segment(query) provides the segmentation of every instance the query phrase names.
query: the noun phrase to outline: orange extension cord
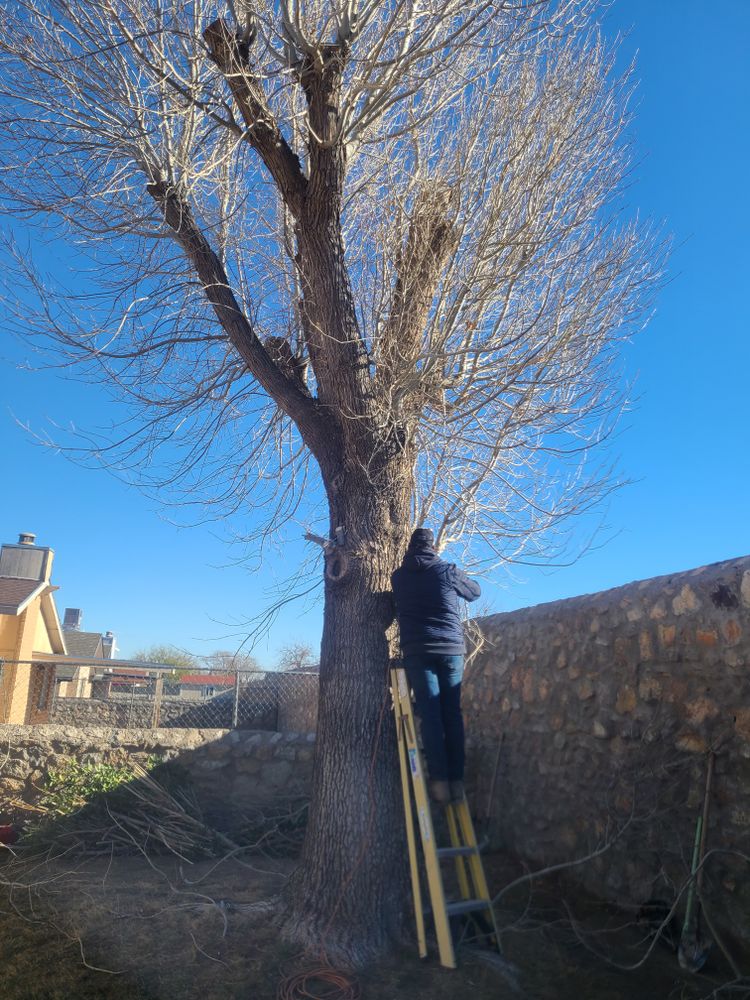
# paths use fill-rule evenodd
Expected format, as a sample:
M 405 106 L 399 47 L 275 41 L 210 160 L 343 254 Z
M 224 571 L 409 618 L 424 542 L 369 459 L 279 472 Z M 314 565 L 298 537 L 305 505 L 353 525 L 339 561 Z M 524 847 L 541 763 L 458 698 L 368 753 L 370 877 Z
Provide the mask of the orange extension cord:
M 282 981 L 277 994 L 278 1000 L 360 1000 L 361 994 L 359 983 L 342 972 L 323 965 L 291 976 Z

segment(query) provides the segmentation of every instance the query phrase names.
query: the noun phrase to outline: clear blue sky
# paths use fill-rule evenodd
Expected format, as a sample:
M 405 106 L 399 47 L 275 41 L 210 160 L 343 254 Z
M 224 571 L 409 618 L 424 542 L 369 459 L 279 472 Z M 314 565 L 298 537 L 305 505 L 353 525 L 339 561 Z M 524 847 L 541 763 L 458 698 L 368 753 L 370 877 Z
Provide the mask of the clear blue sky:
M 571 566 L 552 571 L 516 568 L 511 575 L 499 572 L 485 586 L 489 608 L 500 611 L 584 593 L 750 553 L 750 478 L 748 455 L 750 344 L 748 316 L 750 214 L 748 210 L 750 2 L 727 0 L 711 12 L 696 0 L 620 0 L 604 18 L 607 34 L 629 30 L 622 56 L 638 53 L 639 103 L 635 127 L 641 160 L 629 200 L 644 214 L 665 220 L 675 239 L 671 281 L 661 294 L 650 328 L 626 350 L 626 371 L 638 375 L 638 401 L 619 440 L 620 468 L 634 483 L 612 499 L 607 516 L 612 539 Z M 172 643 L 200 654 L 219 648 L 237 648 L 246 630 L 240 624 L 265 606 L 268 586 L 284 578 L 306 548 L 293 542 L 268 558 L 262 570 L 236 563 L 241 552 L 227 546 L 221 524 L 181 529 L 169 522 L 170 513 L 105 473 L 79 468 L 58 454 L 37 445 L 16 419 L 44 432 L 51 420 L 89 426 L 107 421 L 104 397 L 98 389 L 18 367 L 24 351 L 3 335 L 0 345 L 0 444 L 3 470 L 13 470 L 0 489 L 0 540 L 15 541 L 18 531 L 36 531 L 38 543 L 54 547 L 58 607 L 82 607 L 84 629 L 115 631 L 122 656 L 152 643 Z M 271 665 L 280 646 L 297 638 L 318 646 L 321 608 L 302 604 L 287 609 L 254 649 L 260 661 Z M 292 538 L 302 530 L 292 524 L 286 533 Z

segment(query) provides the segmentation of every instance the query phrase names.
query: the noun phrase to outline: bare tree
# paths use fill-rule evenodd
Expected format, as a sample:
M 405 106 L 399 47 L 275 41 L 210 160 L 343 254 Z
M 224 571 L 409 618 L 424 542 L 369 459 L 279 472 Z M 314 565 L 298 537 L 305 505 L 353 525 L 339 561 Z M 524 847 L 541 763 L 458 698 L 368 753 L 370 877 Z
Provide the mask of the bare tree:
M 311 646 L 305 643 L 299 642 L 295 642 L 286 645 L 280 650 L 277 662 L 277 669 L 284 671 L 300 671 L 311 670 L 316 664 L 315 654 Z
M 288 936 L 355 962 L 384 950 L 400 933 L 404 900 L 398 790 L 386 681 L 394 639 L 388 580 L 416 523 L 435 525 L 440 543 L 472 539 L 492 562 L 537 549 L 570 515 L 591 509 L 612 484 L 607 471 L 590 464 L 589 452 L 608 437 L 621 405 L 618 344 L 642 325 L 664 252 L 649 226 L 627 220 L 622 196 L 631 161 L 625 131 L 631 77 L 616 78 L 589 0 L 385 0 L 184 0 L 14 0 L 0 14 L 4 119 L 2 195 L 8 208 L 70 241 L 78 276 L 70 291 L 41 276 L 27 255 L 14 250 L 13 287 L 25 287 L 16 304 L 25 335 L 45 341 L 56 363 L 104 380 L 130 405 L 130 424 L 90 442 L 95 454 L 128 469 L 143 482 L 210 500 L 224 513 L 253 513 L 260 537 L 300 509 L 311 518 L 322 498 L 327 518 L 317 757 L 310 819 L 301 866 L 289 887 L 282 918 Z
M 219 650 L 202 658 L 203 664 L 207 670 L 216 673 L 232 674 L 237 673 L 262 671 L 263 668 L 255 657 L 248 653 Z

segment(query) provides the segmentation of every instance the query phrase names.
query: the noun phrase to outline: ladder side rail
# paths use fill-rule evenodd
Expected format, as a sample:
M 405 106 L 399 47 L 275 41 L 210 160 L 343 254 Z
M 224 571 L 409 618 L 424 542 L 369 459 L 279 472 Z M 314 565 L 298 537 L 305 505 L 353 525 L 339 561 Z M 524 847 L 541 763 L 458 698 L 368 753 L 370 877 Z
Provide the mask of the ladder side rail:
M 454 803 L 450 803 L 446 808 L 446 814 L 451 844 L 455 848 L 470 846 L 461 839 Z M 455 861 L 455 865 L 461 898 L 465 900 L 472 898 L 472 894 L 467 875 L 466 861 L 464 857 L 460 856 L 456 856 Z
M 480 853 L 478 848 L 473 824 L 465 797 L 461 802 L 456 803 L 456 813 L 465 843 L 475 848 L 475 852 L 467 858 L 473 884 L 478 898 L 486 901 L 487 907 L 494 933 L 495 945 L 498 951 L 500 950 L 500 940 L 493 906 Z
M 438 943 L 440 962 L 444 967 L 456 968 L 455 952 L 452 939 L 445 895 L 437 850 L 424 770 L 416 737 L 416 731 L 410 693 L 405 671 L 401 667 L 397 671 L 397 693 L 402 714 L 408 761 L 419 824 L 432 911 Z
M 418 863 L 416 839 L 409 776 L 403 719 L 397 694 L 397 684 L 396 671 L 391 669 L 391 678 L 402 790 L 411 882 L 419 953 L 420 958 L 425 958 L 427 954 L 425 923 Z

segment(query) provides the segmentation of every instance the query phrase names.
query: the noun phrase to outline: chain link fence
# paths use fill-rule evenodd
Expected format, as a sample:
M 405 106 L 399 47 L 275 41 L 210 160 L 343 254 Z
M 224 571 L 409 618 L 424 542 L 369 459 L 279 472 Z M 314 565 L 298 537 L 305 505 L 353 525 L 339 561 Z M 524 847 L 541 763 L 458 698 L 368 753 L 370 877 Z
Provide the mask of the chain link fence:
M 198 673 L 182 676 L 166 673 L 155 675 L 148 673 L 105 671 L 88 666 L 57 665 L 52 663 L 4 663 L 0 662 L 0 723 L 31 724 L 53 723 L 79 727 L 112 726 L 119 728 L 191 728 L 252 729 L 283 732 L 314 732 L 317 721 L 318 676 L 316 672 L 287 672 L 245 671 L 220 675 Z

